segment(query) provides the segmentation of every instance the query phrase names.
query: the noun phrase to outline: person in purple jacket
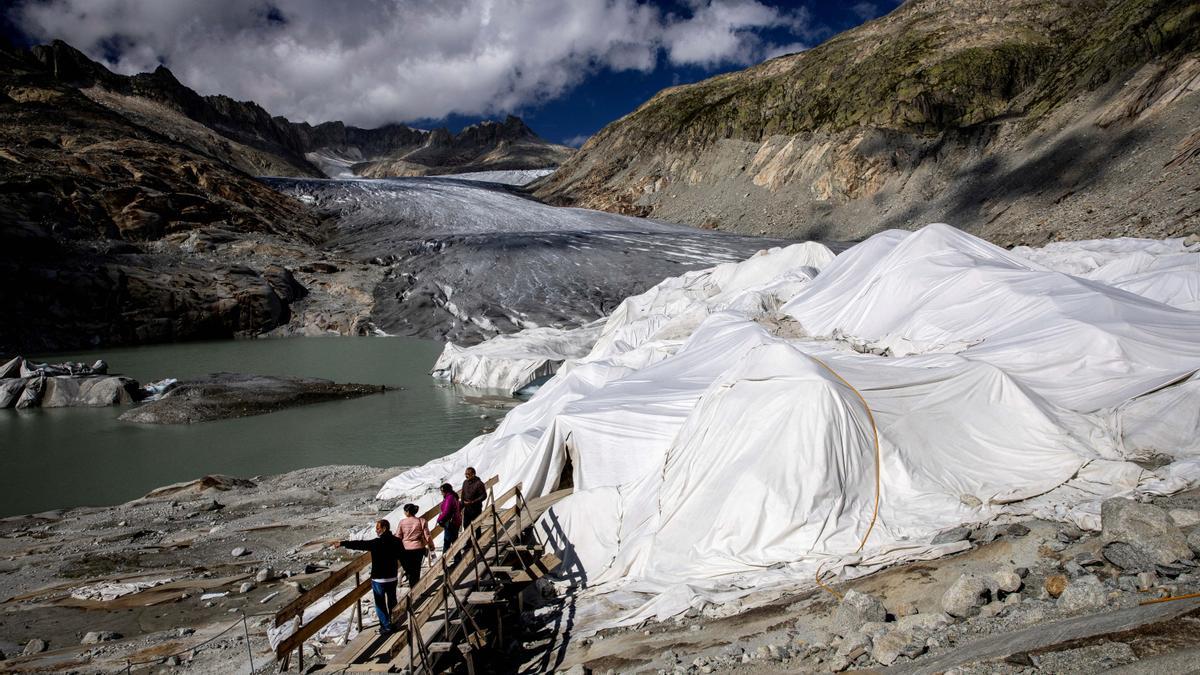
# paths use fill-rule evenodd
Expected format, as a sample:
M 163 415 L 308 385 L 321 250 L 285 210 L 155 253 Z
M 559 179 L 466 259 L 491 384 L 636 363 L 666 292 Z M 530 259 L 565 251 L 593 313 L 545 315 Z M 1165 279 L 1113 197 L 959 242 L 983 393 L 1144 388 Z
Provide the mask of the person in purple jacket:
M 462 510 L 461 503 L 451 484 L 445 482 L 440 488 L 443 497 L 437 522 L 443 529 L 443 554 L 447 551 L 457 538 L 462 524 Z

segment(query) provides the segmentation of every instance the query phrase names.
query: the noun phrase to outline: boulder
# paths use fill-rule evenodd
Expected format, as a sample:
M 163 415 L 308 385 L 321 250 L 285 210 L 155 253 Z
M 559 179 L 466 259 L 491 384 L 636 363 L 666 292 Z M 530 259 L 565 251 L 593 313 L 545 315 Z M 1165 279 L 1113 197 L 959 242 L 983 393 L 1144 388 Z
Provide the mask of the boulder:
M 237 547 L 231 550 L 231 557 L 240 557 L 248 554 L 249 552 L 246 548 L 242 547 Z
M 1187 528 L 1195 525 L 1200 524 L 1200 510 L 1176 508 L 1178 509 L 1171 509 L 1168 514 L 1174 524 L 1181 528 Z
M 1058 605 L 1061 609 L 1072 612 L 1086 610 L 1097 609 L 1106 605 L 1107 601 L 1107 589 L 1099 579 L 1091 574 L 1070 582 L 1059 598 Z
M 1154 557 L 1149 553 L 1131 544 L 1117 541 L 1105 545 L 1101 552 L 1106 561 L 1126 572 L 1133 573 L 1144 571 L 1154 571 L 1157 567 Z
M 831 630 L 839 635 L 848 636 L 857 631 L 866 623 L 874 621 L 884 622 L 887 613 L 883 604 L 876 597 L 850 589 L 844 596 L 842 601 L 834 612 L 831 625 Z
M 1101 508 L 1102 537 L 1105 542 L 1123 542 L 1143 551 L 1158 563 L 1168 565 L 1182 559 L 1190 560 L 1195 556 L 1181 530 L 1172 521 L 1166 511 L 1158 507 L 1121 498 L 1115 498 L 1104 501 Z
M 86 634 L 82 640 L 81 644 L 87 645 L 110 641 L 118 640 L 122 638 L 122 634 L 111 631 L 91 631 Z
M 1015 570 L 1009 569 L 1003 569 L 992 574 L 992 578 L 998 590 L 1007 593 L 1013 593 L 1020 590 L 1023 582 L 1021 577 Z
M 1196 554 L 1200 556 L 1200 528 L 1195 529 L 1188 536 L 1186 541 L 1191 550 Z
M 887 632 L 874 640 L 870 653 L 872 657 L 881 664 L 886 666 L 890 665 L 902 655 L 911 658 L 918 656 L 926 651 L 925 636 L 919 635 L 913 631 L 898 627 Z
M 964 573 L 944 594 L 941 601 L 942 610 L 952 616 L 959 618 L 965 618 L 978 612 L 978 608 L 990 601 L 998 589 L 991 579 Z
M 45 651 L 48 647 L 47 643 L 43 640 L 35 638 L 28 641 L 23 648 L 22 655 L 34 655 Z

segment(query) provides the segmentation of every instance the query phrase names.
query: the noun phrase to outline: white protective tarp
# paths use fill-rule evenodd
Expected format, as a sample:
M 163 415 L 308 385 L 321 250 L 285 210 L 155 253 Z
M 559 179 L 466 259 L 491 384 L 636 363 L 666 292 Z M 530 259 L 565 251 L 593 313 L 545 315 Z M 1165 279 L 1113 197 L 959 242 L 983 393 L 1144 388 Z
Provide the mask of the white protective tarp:
M 511 335 L 500 335 L 479 344 L 465 347 L 448 342 L 431 371 L 433 376 L 475 388 L 504 391 L 509 396 L 540 379 L 553 375 L 565 360 L 580 358 L 590 353 L 604 324 L 600 321 L 572 329 L 545 327 L 530 328 Z
M 805 583 L 821 568 L 851 577 L 893 562 L 940 555 L 956 548 L 928 544 L 934 533 L 961 523 L 1032 514 L 1098 526 L 1098 501 L 1115 494 L 1157 494 L 1184 488 L 1200 479 L 1200 451 L 1194 439 L 1200 420 L 1200 313 L 1167 305 L 1172 271 L 1186 266 L 1186 259 L 1169 264 L 1163 285 L 1143 278 L 1145 295 L 1120 288 L 1119 257 L 1083 264 L 1079 272 L 1109 269 L 1112 283 L 1082 278 L 1003 250 L 943 224 L 912 233 L 887 231 L 833 257 L 817 243 L 778 249 L 737 264 L 686 274 L 621 303 L 588 356 L 570 362 L 527 402 L 512 410 L 493 433 L 477 438 L 459 452 L 397 476 L 386 484 L 380 496 L 434 499 L 431 488 L 472 464 L 484 475 L 499 474 L 501 490 L 520 481 L 529 497 L 555 491 L 568 468 L 576 492 L 553 508 L 540 524 L 564 555 L 563 578 L 585 586 L 576 609 L 576 634 L 778 589 Z M 1200 256 L 1180 245 L 1122 239 L 1128 255 Z M 1150 472 L 1128 460 L 1163 456 L 1172 463 Z M 1077 247 L 1081 256 L 1112 249 L 1095 242 Z M 1144 275 L 1154 264 L 1132 266 L 1129 275 Z M 1052 262 L 1061 269 L 1071 258 L 1060 251 Z

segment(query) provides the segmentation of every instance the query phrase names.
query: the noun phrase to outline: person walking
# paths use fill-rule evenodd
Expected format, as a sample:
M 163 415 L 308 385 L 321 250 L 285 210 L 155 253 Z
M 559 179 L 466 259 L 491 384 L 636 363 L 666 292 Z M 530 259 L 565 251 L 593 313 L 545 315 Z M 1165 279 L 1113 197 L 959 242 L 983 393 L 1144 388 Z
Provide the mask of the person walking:
M 437 523 L 443 528 L 443 554 L 447 551 L 457 538 L 462 524 L 462 511 L 460 502 L 457 494 L 450 483 L 444 483 L 440 487 L 443 498 Z
M 403 546 L 400 562 L 408 582 L 410 588 L 415 587 L 420 578 L 422 564 L 427 552 L 432 552 L 434 545 L 426 521 L 417 515 L 418 509 L 417 505 L 409 503 L 403 506 L 406 517 L 400 520 L 397 525 L 396 532 Z
M 481 515 L 483 505 L 487 497 L 487 489 L 484 481 L 477 477 L 474 467 L 467 467 L 464 473 L 465 478 L 460 491 L 463 513 L 463 526 L 469 526 L 471 522 Z
M 375 525 L 376 538 L 369 540 L 342 540 L 329 543 L 346 549 L 368 551 L 371 556 L 371 576 L 374 605 L 379 620 L 381 638 L 392 634 L 391 613 L 397 604 L 397 595 L 398 565 L 403 549 L 401 541 L 392 534 L 389 522 L 385 519 L 379 519 Z

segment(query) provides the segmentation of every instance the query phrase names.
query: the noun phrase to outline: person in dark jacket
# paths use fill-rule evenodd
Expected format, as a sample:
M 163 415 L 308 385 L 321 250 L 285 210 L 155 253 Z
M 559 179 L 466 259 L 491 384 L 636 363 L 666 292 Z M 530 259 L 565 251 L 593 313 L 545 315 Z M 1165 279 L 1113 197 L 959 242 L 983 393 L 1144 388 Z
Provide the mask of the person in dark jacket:
M 481 514 L 483 505 L 487 497 L 487 489 L 484 481 L 477 477 L 474 467 L 468 467 L 464 474 L 465 479 L 460 490 L 460 494 L 463 511 L 463 518 L 464 526 L 468 525 Z
M 397 602 L 397 586 L 399 561 L 403 554 L 402 541 L 392 534 L 389 521 L 382 519 L 375 523 L 376 538 L 369 540 L 344 540 L 332 543 L 345 548 L 370 552 L 372 589 L 375 607 L 380 624 L 380 634 L 385 637 L 392 634 L 391 613 Z

